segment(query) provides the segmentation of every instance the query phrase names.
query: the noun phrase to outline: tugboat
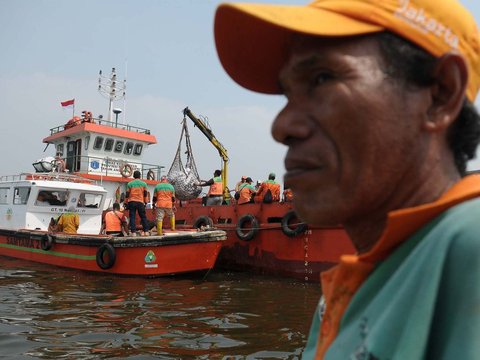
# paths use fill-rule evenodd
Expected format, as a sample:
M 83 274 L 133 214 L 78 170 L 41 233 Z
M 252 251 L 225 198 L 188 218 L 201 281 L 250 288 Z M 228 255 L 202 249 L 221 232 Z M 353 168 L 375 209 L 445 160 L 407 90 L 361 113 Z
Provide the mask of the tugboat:
M 222 174 L 224 205 L 216 206 L 203 206 L 201 197 L 179 202 L 175 216 L 177 229 L 200 228 L 213 228 L 226 231 L 227 239 L 223 244 L 216 266 L 230 270 L 238 270 L 289 277 L 310 282 L 318 282 L 320 273 L 338 262 L 340 255 L 355 251 L 342 227 L 312 227 L 298 220 L 291 202 L 285 201 L 268 204 L 256 203 L 238 206 L 231 196 L 227 185 L 228 177 L 228 152 L 217 139 L 210 128 L 186 107 L 183 111 L 185 127 L 186 118 L 190 119 L 218 151 L 223 163 Z M 110 103 L 108 120 L 104 119 L 100 116 L 94 117 L 90 111 L 83 111 L 81 117 L 74 117 L 63 124 L 50 129 L 50 134 L 43 139 L 44 143 L 54 145 L 57 159 L 48 158 L 45 162 L 47 167 L 62 168 L 69 173 L 101 183 L 106 190 L 104 210 L 110 208 L 114 202 L 123 203 L 127 183 L 132 180 L 132 175 L 135 170 L 140 171 L 142 180 L 147 184 L 150 195 L 159 182 L 164 166 L 143 163 L 142 159 L 144 152 L 149 146 L 157 143 L 156 137 L 147 129 L 118 123 L 118 115 L 122 110 L 113 108 L 113 102 L 121 91 L 112 91 L 118 82 L 114 68 L 108 80 L 102 78 L 99 82 L 107 85 Z M 151 220 L 155 219 L 154 209 L 147 209 L 147 217 Z M 117 117 L 112 121 L 113 113 Z
M 50 172 L 48 173 L 33 173 L 0 177 L 0 255 L 74 269 L 123 275 L 154 277 L 201 271 L 207 271 L 213 268 L 222 244 L 226 237 L 224 231 L 199 231 L 195 229 L 165 233 L 161 236 L 135 237 L 121 237 L 105 235 L 99 235 L 102 221 L 103 208 L 107 193 L 105 189 L 82 177 L 60 173 Z M 80 222 L 77 234 L 50 231 L 49 227 L 54 219 L 62 216 L 68 212 L 78 213 Z

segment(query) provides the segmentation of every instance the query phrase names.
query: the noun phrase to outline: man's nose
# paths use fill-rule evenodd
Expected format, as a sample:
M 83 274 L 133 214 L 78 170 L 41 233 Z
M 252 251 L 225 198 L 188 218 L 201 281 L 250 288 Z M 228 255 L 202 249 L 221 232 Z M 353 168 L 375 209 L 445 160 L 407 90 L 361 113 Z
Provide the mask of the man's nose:
M 274 120 L 271 129 L 272 136 L 276 141 L 286 145 L 288 145 L 293 141 L 307 138 L 310 134 L 311 130 L 311 126 L 309 118 L 305 111 L 299 108 L 297 104 L 288 103 L 279 113 Z

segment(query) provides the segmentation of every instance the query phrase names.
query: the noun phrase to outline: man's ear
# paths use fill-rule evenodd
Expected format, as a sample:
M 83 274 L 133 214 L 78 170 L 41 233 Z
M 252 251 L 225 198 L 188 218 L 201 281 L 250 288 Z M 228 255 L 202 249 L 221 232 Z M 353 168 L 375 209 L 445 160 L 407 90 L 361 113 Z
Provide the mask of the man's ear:
M 432 102 L 428 112 L 428 120 L 425 124 L 426 129 L 433 132 L 443 129 L 448 128 L 452 122 L 456 119 L 462 107 L 464 101 L 468 78 L 468 71 L 465 59 L 461 55 L 454 53 L 449 53 L 442 55 L 438 60 L 433 73 L 434 83 L 431 87 Z

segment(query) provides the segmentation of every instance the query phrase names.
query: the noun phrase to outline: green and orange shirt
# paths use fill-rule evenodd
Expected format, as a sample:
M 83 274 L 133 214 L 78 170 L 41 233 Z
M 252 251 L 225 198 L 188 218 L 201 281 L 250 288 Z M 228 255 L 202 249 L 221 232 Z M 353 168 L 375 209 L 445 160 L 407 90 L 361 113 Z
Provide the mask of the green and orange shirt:
M 127 185 L 127 191 L 126 189 L 127 198 L 128 202 L 140 202 L 144 203 L 148 201 L 147 188 L 147 186 L 145 182 L 139 179 L 133 179 L 135 180 L 129 182 Z
M 153 200 L 158 208 L 173 208 L 173 203 L 175 196 L 175 189 L 170 183 L 166 182 L 162 182 L 157 184 L 154 190 Z
M 251 202 L 252 196 L 254 196 L 254 195 L 256 191 L 254 186 L 248 183 L 245 183 L 240 186 L 239 194 L 240 196 L 237 202 L 239 204 L 243 204 Z
M 472 175 L 461 180 L 434 202 L 389 213 L 387 225 L 381 238 L 369 252 L 359 255 L 344 255 L 337 266 L 321 275 L 323 295 L 325 307 L 315 313 L 307 344 L 302 359 L 451 359 L 476 359 L 480 350 L 480 282 L 480 231 L 478 225 L 480 217 L 480 176 Z
M 210 196 L 221 196 L 223 193 L 223 185 L 222 178 L 220 177 L 215 177 L 213 178 L 213 182 L 210 186 L 208 194 Z
M 257 198 L 258 196 L 258 201 L 262 201 L 266 194 L 268 190 L 270 190 L 272 197 L 272 201 L 280 201 L 280 184 L 273 180 L 267 180 L 262 183 L 259 188 L 257 192 L 255 197 Z

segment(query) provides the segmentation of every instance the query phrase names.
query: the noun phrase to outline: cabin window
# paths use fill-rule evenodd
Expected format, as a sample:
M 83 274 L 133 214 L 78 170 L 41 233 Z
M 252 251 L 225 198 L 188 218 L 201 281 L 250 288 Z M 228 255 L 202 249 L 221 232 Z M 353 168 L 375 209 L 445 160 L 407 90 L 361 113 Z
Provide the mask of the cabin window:
M 115 148 L 114 151 L 117 152 L 122 152 L 123 147 L 124 143 L 123 141 L 117 140 L 115 144 Z
M 31 188 L 29 187 L 15 187 L 14 190 L 14 199 L 13 203 L 17 205 L 24 204 L 26 204 L 28 200 Z
M 58 144 L 56 147 L 56 151 L 57 155 L 59 152 L 62 156 L 64 152 L 64 144 Z
M 86 150 L 88 150 L 90 138 L 90 136 L 86 136 L 85 139 L 84 143 L 85 149 Z
M 107 151 L 112 151 L 114 144 L 114 139 L 110 138 L 107 138 L 105 141 L 105 145 L 104 150 Z
M 143 145 L 141 144 L 135 144 L 134 151 L 134 155 L 138 155 L 137 156 L 141 155 L 143 147 Z
M 10 189 L 8 188 L 0 188 L 0 204 L 8 204 L 8 194 Z
M 34 205 L 41 206 L 49 206 L 53 205 L 58 206 L 64 206 L 67 204 L 69 192 L 65 190 L 41 190 L 38 194 Z
M 95 139 L 94 146 L 92 147 L 96 150 L 100 150 L 101 149 L 103 144 L 104 138 L 100 136 L 97 136 Z
M 124 153 L 128 155 L 132 154 L 133 149 L 134 145 L 132 142 L 127 142 L 125 146 L 125 148 Z
M 102 200 L 103 196 L 102 194 L 88 193 L 81 193 L 78 200 L 77 207 L 94 208 L 99 208 Z

